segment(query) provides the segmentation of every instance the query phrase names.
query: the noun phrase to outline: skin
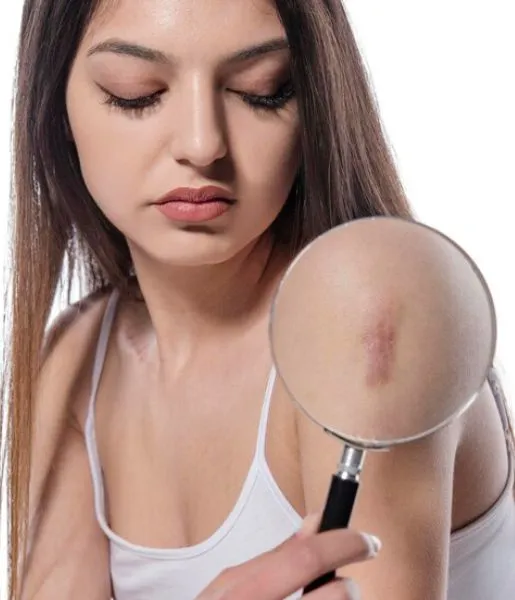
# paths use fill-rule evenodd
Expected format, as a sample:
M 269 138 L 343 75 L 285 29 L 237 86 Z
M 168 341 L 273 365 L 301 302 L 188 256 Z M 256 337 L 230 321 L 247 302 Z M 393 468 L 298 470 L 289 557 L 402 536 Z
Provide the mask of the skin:
M 286 200 L 299 165 L 299 119 L 294 99 L 276 113 L 259 112 L 244 103 L 241 94 L 273 94 L 287 78 L 288 50 L 277 50 L 247 61 L 227 63 L 227 56 L 285 35 L 271 2 L 264 0 L 140 0 L 120 0 L 97 16 L 81 44 L 66 91 L 71 134 L 78 149 L 85 181 L 99 207 L 127 238 L 145 302 L 121 305 L 114 327 L 97 400 L 97 433 L 113 531 L 132 542 L 153 547 L 179 547 L 198 543 L 213 533 L 233 508 L 252 459 L 265 382 L 271 365 L 267 335 L 268 313 L 272 293 L 287 264 L 280 252 L 272 252 L 268 229 Z M 385 547 L 379 558 L 341 571 L 358 582 L 366 600 L 390 597 L 399 600 L 444 600 L 449 531 L 481 515 L 497 499 L 507 477 L 506 453 L 498 416 L 490 392 L 486 388 L 473 410 L 459 424 L 426 441 L 369 458 L 352 527 L 379 535 Z M 105 600 L 110 597 L 106 541 L 95 521 L 82 429 L 89 395 L 94 346 L 106 300 L 100 297 L 81 310 L 72 307 L 56 326 L 39 386 L 31 496 L 34 507 L 43 492 L 41 484 L 56 452 L 60 458 L 46 493 L 46 509 L 39 517 L 40 531 L 32 540 L 33 556 L 26 580 L 24 599 L 69 597 Z M 301 516 L 321 509 L 340 446 L 295 411 L 280 383 L 274 389 L 267 438 L 267 461 L 281 490 Z M 206 227 L 193 228 L 168 222 L 151 203 L 174 187 L 210 185 L 223 186 L 239 201 L 225 216 Z M 284 587 L 258 589 L 260 600 L 277 599 L 288 586 L 308 583 L 314 571 L 294 559 L 297 571 L 287 580 L 282 566 L 300 551 L 294 542 L 259 563 L 263 577 Z M 329 563 L 343 566 L 363 557 L 343 534 L 341 539 L 316 536 L 310 551 L 321 572 Z M 154 48 L 173 59 L 171 64 L 100 51 L 88 56 L 93 47 L 114 37 Z M 106 105 L 103 89 L 131 98 L 164 90 L 160 104 L 137 117 Z M 384 378 L 389 332 L 380 324 L 380 343 L 368 342 L 373 354 L 373 381 Z M 248 564 L 230 572 L 232 591 L 224 591 L 224 598 L 251 597 Z M 56 438 L 51 427 L 68 404 L 73 406 L 64 438 Z M 312 598 L 346 598 L 343 589 L 325 589 Z M 226 573 L 201 598 L 221 597 L 215 587 L 228 580 Z M 201 483 L 193 474 L 197 464 L 218 465 L 204 471 Z M 480 488 L 474 475 L 484 470 Z

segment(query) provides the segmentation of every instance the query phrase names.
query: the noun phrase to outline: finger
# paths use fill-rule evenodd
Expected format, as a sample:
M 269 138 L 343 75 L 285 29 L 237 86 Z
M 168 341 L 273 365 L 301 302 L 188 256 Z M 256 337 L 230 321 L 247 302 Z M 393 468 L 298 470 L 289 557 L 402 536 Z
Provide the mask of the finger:
M 312 536 L 295 536 L 277 549 L 254 559 L 250 577 L 238 577 L 226 587 L 224 599 L 269 600 L 280 600 L 302 588 L 321 575 L 346 565 L 361 561 L 375 556 L 379 548 L 378 541 L 374 538 L 346 529 L 331 531 Z
M 307 516 L 303 521 L 302 527 L 299 530 L 296 535 L 302 537 L 316 534 L 319 530 L 321 521 L 321 517 L 320 513 L 315 513 Z
M 361 596 L 357 585 L 353 580 L 346 578 L 338 579 L 306 595 L 305 597 L 310 600 L 360 600 Z
M 254 571 L 261 567 L 261 559 L 269 554 L 267 553 L 248 562 L 235 567 L 226 569 L 198 596 L 196 600 L 209 600 L 216 598 L 216 595 L 227 589 L 228 587 L 233 586 L 238 578 L 245 579 L 253 576 Z M 277 552 L 292 539 L 296 537 L 305 537 L 316 534 L 318 532 L 321 520 L 321 513 L 312 513 L 304 518 L 302 526 L 296 534 L 279 545 L 270 552 Z

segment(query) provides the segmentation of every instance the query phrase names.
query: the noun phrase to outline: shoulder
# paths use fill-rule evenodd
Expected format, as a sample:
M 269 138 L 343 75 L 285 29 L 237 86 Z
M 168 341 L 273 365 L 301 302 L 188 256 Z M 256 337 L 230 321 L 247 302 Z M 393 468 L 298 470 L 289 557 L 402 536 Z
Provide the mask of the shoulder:
M 46 397 L 50 403 L 56 402 L 57 397 L 75 404 L 73 396 L 77 385 L 87 370 L 91 367 L 102 320 L 110 294 L 106 291 L 98 291 L 65 308 L 48 327 L 42 350 L 42 367 L 40 373 L 37 390 L 38 402 L 43 402 Z
M 48 327 L 43 344 L 41 366 L 35 392 L 35 404 L 36 416 L 47 412 L 54 413 L 59 409 L 69 408 L 73 406 L 75 393 L 81 377 L 91 366 L 103 316 L 111 293 L 103 290 L 91 294 L 65 308 Z
M 110 295 L 108 291 L 98 291 L 65 308 L 54 320 L 49 326 L 43 343 L 42 354 L 42 366 L 39 378 L 37 392 L 38 397 L 73 385 L 83 368 L 87 366 L 92 358 L 97 341 L 102 320 Z
M 101 290 L 93 293 L 64 308 L 50 324 L 47 330 L 43 346 L 43 369 L 48 368 L 48 363 L 54 361 L 56 356 L 66 352 L 77 344 L 81 345 L 92 333 L 94 329 L 99 327 L 110 295 L 109 291 Z

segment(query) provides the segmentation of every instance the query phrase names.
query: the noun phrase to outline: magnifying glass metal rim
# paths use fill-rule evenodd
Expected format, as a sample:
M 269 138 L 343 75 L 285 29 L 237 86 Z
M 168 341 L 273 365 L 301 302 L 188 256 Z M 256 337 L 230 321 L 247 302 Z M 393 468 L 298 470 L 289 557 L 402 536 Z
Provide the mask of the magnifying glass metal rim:
M 271 305 L 268 332 L 273 363 L 278 374 L 289 396 L 300 410 L 313 422 L 318 425 L 325 431 L 346 444 L 362 450 L 385 450 L 403 444 L 410 443 L 428 437 L 462 416 L 475 401 L 482 388 L 478 389 L 460 408 L 445 419 L 428 430 L 406 437 L 387 440 L 374 440 L 361 438 L 344 434 L 321 422 L 312 415 L 293 394 L 290 387 L 281 372 L 274 345 L 274 326 L 278 300 L 290 273 L 306 253 L 324 236 L 331 235 L 359 221 L 385 219 L 406 222 L 426 229 L 442 237 L 455 247 L 465 258 L 478 277 L 486 294 L 491 315 L 492 331 L 492 340 L 489 360 L 481 380 L 486 381 L 489 372 L 493 365 L 497 344 L 497 319 L 494 301 L 489 287 L 483 274 L 476 263 L 465 250 L 453 240 L 434 227 L 412 220 L 389 216 L 372 216 L 348 221 L 329 230 L 313 240 L 298 253 L 286 270 L 274 294 Z

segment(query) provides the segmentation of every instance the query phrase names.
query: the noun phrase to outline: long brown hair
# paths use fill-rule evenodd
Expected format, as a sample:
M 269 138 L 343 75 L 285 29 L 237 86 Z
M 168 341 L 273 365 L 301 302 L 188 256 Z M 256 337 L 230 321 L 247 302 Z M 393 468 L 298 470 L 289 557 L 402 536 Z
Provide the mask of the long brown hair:
M 35 384 L 41 365 L 44 333 L 59 283 L 67 285 L 80 276 L 85 295 L 105 287 L 125 287 L 132 273 L 132 262 L 124 236 L 103 216 L 84 184 L 75 147 L 68 137 L 65 92 L 71 65 L 89 22 L 106 0 L 26 0 L 23 10 L 15 87 L 15 122 L 13 143 L 12 236 L 12 260 L 8 302 L 9 335 L 6 346 L 2 428 L 7 428 L 3 448 L 8 459 L 8 515 L 10 598 L 16 599 L 20 581 L 19 565 L 26 549 L 31 436 Z M 384 134 L 370 85 L 341 0 L 277 0 L 276 5 L 290 44 L 293 63 L 293 77 L 302 124 L 302 166 L 285 207 L 274 225 L 275 232 L 294 252 L 327 229 L 354 218 L 375 215 L 412 217 Z

